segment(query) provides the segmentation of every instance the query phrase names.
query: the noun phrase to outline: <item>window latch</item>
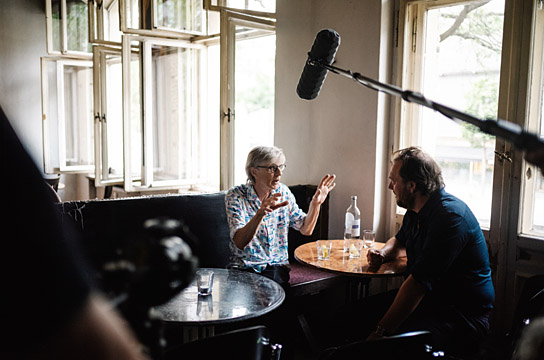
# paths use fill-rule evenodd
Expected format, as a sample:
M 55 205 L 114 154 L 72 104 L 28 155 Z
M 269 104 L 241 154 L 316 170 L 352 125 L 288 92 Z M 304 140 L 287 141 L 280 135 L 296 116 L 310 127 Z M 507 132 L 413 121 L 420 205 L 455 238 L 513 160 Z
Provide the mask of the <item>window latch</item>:
M 227 117 L 227 121 L 230 122 L 231 120 L 231 116 L 234 117 L 234 112 L 232 112 L 230 107 L 229 107 L 227 112 L 225 112 L 223 113 L 223 117 Z
M 505 160 L 511 163 L 512 163 L 512 160 L 510 156 L 506 153 L 499 153 L 498 151 L 494 151 L 494 152 L 501 160 Z

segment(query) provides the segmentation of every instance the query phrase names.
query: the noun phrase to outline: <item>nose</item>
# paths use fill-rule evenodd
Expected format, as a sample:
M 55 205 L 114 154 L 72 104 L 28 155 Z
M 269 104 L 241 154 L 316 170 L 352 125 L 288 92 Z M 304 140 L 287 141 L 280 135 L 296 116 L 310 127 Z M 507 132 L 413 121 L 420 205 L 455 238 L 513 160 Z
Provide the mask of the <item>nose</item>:
M 390 180 L 388 187 L 390 190 L 393 190 L 393 185 L 391 181 Z

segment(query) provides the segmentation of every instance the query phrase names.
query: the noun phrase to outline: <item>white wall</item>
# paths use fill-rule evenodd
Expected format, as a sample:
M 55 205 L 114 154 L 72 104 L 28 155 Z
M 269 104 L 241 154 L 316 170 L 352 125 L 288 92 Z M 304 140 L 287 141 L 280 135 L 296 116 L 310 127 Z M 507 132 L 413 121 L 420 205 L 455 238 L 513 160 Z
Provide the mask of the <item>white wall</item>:
M 40 169 L 43 169 L 41 112 L 40 57 L 46 55 L 45 24 L 45 2 L 41 0 L 27 0 L 11 1 L 1 0 L 0 21 L 1 26 L 0 37 L 0 104 L 17 134 Z
M 350 205 L 350 195 L 357 195 L 362 228 L 378 228 L 378 238 L 383 238 L 385 226 L 383 217 L 377 216 L 384 211 L 383 151 L 387 144 L 388 130 L 383 118 L 386 104 L 379 100 L 379 93 L 362 86 L 343 76 L 329 73 L 318 97 L 310 101 L 300 99 L 296 93 L 296 87 L 309 50 L 319 30 L 330 27 L 339 33 L 341 40 L 334 66 L 362 74 L 373 79 L 378 79 L 380 72 L 380 41 L 382 26 L 382 1 L 376 0 L 355 1 L 345 0 L 277 0 L 276 112 L 275 144 L 285 151 L 288 166 L 281 181 L 287 184 L 317 184 L 325 173 L 335 173 L 337 177 L 337 186 L 331 195 L 329 234 L 332 238 L 342 238 L 345 209 Z M 379 112 L 383 119 L 378 122 Z

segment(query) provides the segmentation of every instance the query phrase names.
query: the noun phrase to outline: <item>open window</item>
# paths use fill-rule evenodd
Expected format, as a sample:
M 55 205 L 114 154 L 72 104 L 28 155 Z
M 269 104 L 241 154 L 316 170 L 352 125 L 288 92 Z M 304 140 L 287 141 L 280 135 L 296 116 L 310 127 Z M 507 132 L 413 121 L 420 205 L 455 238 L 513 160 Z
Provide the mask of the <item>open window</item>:
M 42 93 L 43 138 L 44 146 L 44 165 L 46 173 L 71 172 L 89 172 L 94 169 L 93 132 L 93 70 L 91 61 L 85 60 L 51 57 L 43 57 L 41 61 Z
M 505 0 L 479 1 L 441 1 L 432 2 L 410 1 L 401 1 L 400 52 L 399 74 L 403 74 L 400 84 L 402 88 L 418 91 L 434 101 L 445 104 L 480 118 L 497 118 Z M 464 123 L 457 123 L 430 109 L 414 104 L 402 102 L 398 148 L 415 145 L 420 146 L 434 157 L 442 168 L 447 191 L 465 201 L 472 210 L 483 228 L 490 227 L 495 152 L 495 138 L 479 131 L 475 126 Z M 400 222 L 401 214 L 396 221 Z
M 46 0 L 46 20 L 47 50 L 49 55 L 58 55 L 85 56 L 90 57 L 92 50 L 89 40 L 89 21 L 87 1 L 81 0 Z
M 184 41 L 123 35 L 123 82 L 124 96 L 125 186 L 126 191 L 142 191 L 161 188 L 183 187 L 190 188 L 195 185 L 205 182 L 207 167 L 205 160 L 208 153 L 207 133 L 205 117 L 207 107 L 206 80 L 207 50 L 205 46 Z M 129 61 L 132 57 L 130 49 L 135 45 L 141 50 L 137 61 Z M 139 97 L 142 101 L 133 101 Z
M 95 176 L 95 186 L 103 186 L 123 183 L 123 113 L 121 48 L 98 46 L 93 46 L 94 99 L 94 124 Z
M 120 29 L 120 14 L 119 10 L 120 0 L 91 0 L 88 2 L 89 24 L 89 28 L 90 42 L 94 44 L 119 45 L 121 44 L 121 37 L 122 33 Z
M 531 61 L 530 76 L 531 80 L 529 90 L 529 111 L 527 123 L 530 131 L 540 134 L 541 138 L 544 138 L 544 10 L 537 8 L 534 14 L 534 23 L 532 43 L 533 52 Z M 544 236 L 544 178 L 541 171 L 536 167 L 526 163 L 524 169 L 523 188 L 523 202 L 521 222 L 521 232 L 525 234 L 531 235 Z
M 203 5 L 203 0 L 120 0 L 121 18 L 120 26 L 123 33 L 130 34 L 137 34 L 149 36 L 168 37 L 173 37 L 186 39 L 207 34 L 207 17 Z
M 222 10 L 221 15 L 221 46 L 222 58 L 227 60 L 222 62 L 221 73 L 221 111 L 222 115 L 221 128 L 221 188 L 225 189 L 246 181 L 245 164 L 249 152 L 255 145 L 273 145 L 274 135 L 275 45 L 275 21 L 262 19 Z

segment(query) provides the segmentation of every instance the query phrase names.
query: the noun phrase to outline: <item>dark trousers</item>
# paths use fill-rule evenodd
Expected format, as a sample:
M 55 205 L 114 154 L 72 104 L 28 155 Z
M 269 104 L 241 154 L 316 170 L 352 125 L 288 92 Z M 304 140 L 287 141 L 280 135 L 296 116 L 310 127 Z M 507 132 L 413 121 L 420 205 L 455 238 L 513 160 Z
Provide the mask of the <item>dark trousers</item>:
M 286 265 L 268 265 L 262 272 L 257 274 L 264 276 L 278 283 L 285 290 L 285 300 L 278 308 L 269 314 L 265 315 L 262 319 L 263 324 L 268 327 L 271 335 L 271 343 L 278 343 L 282 345 L 281 358 L 288 360 L 294 358 L 294 340 L 297 335 L 298 325 L 296 314 L 291 297 L 291 290 L 289 282 L 290 276 L 289 277 L 290 268 Z M 256 273 L 253 269 L 240 269 L 242 270 Z
M 432 302 L 425 298 L 416 309 L 394 334 L 425 330 L 431 332 L 433 343 L 433 347 L 437 350 L 443 350 L 447 353 L 459 355 L 474 353 L 489 330 L 489 311 L 483 311 L 477 314 L 468 315 L 453 307 L 444 306 Z M 394 290 L 366 298 L 359 302 L 346 306 L 340 310 L 331 329 L 342 337 L 336 339 L 338 344 L 347 343 L 364 339 L 374 330 L 377 324 L 391 305 L 398 291 Z

